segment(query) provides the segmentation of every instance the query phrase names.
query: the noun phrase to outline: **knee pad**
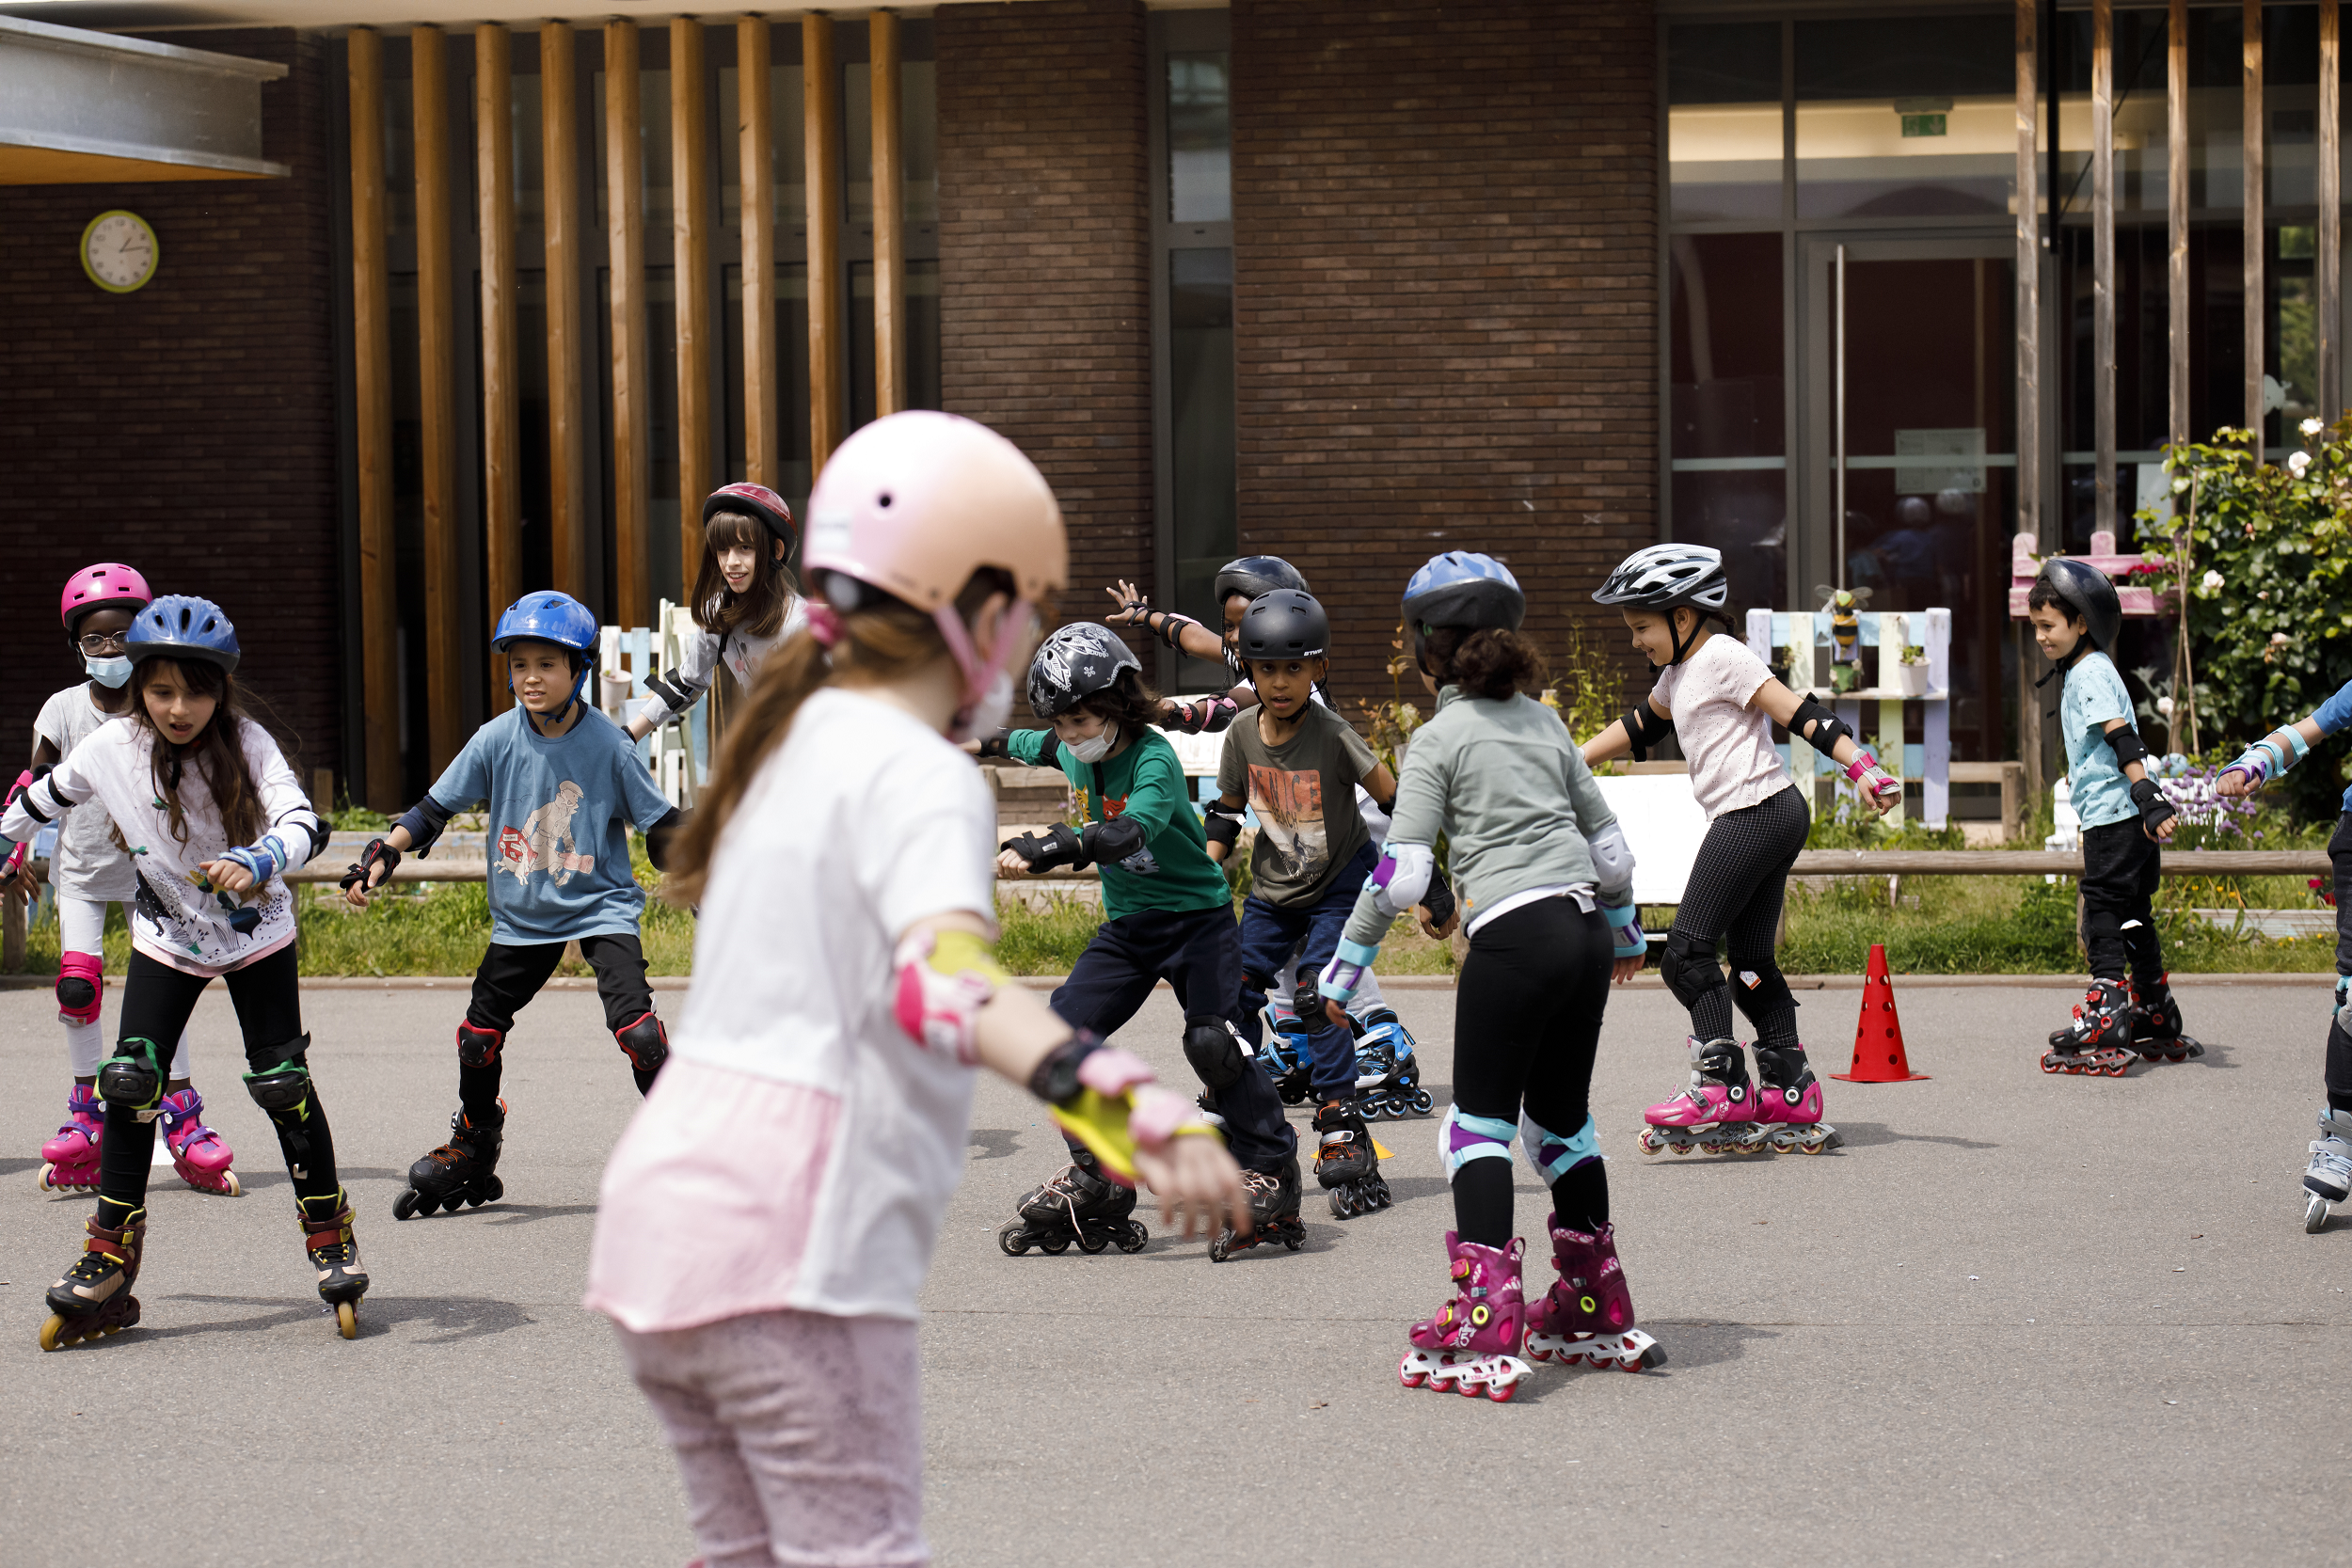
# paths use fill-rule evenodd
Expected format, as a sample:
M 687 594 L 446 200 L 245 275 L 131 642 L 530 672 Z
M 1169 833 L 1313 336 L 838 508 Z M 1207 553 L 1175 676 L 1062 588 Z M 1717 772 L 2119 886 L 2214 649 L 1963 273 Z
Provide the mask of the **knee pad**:
M 1188 1023 L 1183 1045 L 1188 1062 L 1203 1085 L 1213 1092 L 1226 1089 L 1241 1079 L 1248 1063 L 1236 1032 L 1227 1023 L 1221 1022 Z
M 1469 1161 L 1483 1158 L 1499 1158 L 1508 1163 L 1518 1128 L 1508 1120 L 1469 1115 L 1451 1103 L 1438 1128 L 1441 1157 L 1450 1181 Z
M 1522 1111 L 1518 1126 L 1531 1162 L 1547 1184 L 1555 1182 L 1576 1166 L 1598 1157 L 1597 1124 L 1589 1113 L 1576 1132 L 1565 1136 L 1544 1128 Z
M 164 1081 L 162 1054 L 154 1041 L 134 1037 L 119 1040 L 115 1054 L 102 1065 L 98 1077 L 99 1095 L 105 1102 L 130 1110 L 142 1121 L 151 1121 L 161 1108 Z
M 1661 959 L 1661 974 L 1668 988 L 1681 1005 L 1690 1008 L 1724 984 L 1724 975 L 1716 960 L 1713 944 L 1677 929 L 1670 931 Z
M 481 1028 L 465 1020 L 457 1026 L 456 1044 L 462 1068 L 478 1069 L 497 1066 L 504 1038 L 502 1031 Z
M 649 1010 L 632 1022 L 614 1032 L 616 1042 L 629 1060 L 634 1069 L 641 1072 L 655 1072 L 660 1068 L 668 1053 L 666 1034 L 659 1016 Z
M 68 951 L 62 955 L 56 987 L 60 1021 L 77 1024 L 89 1024 L 98 1022 L 103 986 L 103 961 L 100 955 Z
M 1794 1008 L 1796 1002 L 1781 973 L 1775 968 L 1764 973 L 1744 969 L 1738 971 L 1733 992 L 1735 1002 L 1745 1016 L 1760 1027 L 1766 1020 L 1783 1008 Z
M 1323 999 L 1319 990 L 1319 972 L 1315 966 L 1302 963 L 1295 972 L 1293 994 L 1293 1010 L 1310 1031 L 1327 1026 Z
M 251 1099 L 276 1121 L 291 1114 L 298 1119 L 306 1114 L 310 1093 L 310 1082 L 307 1068 L 307 1051 L 310 1038 L 307 1034 L 292 1039 L 269 1053 L 280 1056 L 277 1067 L 243 1075 Z

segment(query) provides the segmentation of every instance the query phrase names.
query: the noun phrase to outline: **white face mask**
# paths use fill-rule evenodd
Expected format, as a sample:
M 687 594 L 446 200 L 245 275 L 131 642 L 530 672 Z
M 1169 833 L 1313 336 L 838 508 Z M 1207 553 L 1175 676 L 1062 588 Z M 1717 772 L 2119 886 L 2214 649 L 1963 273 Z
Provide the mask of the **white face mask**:
M 1090 764 L 1098 763 L 1109 754 L 1117 741 L 1118 728 L 1116 723 L 1106 724 L 1101 734 L 1093 737 L 1070 743 L 1065 749 L 1080 762 Z
M 134 667 L 127 655 L 104 657 L 85 657 L 86 670 L 90 677 L 109 689 L 119 689 L 126 685 L 132 674 Z
M 1011 714 L 1015 688 L 1010 671 L 1000 669 L 987 691 L 951 724 L 947 737 L 960 744 L 972 738 L 993 736 L 1003 731 Z

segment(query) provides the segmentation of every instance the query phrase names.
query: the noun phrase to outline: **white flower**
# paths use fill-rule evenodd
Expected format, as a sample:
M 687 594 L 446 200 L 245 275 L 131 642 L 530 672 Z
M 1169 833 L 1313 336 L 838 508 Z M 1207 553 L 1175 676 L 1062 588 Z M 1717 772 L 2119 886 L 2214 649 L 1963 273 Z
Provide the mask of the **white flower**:
M 2160 714 L 2169 717 L 2174 713 L 2174 705 L 2173 699 L 2168 696 L 2158 698 L 2155 704 L 2156 711 Z
M 2274 645 L 2283 645 L 2290 641 L 2289 636 L 2282 632 L 2273 632 L 2269 641 Z
M 2287 467 L 2294 478 L 2300 479 L 2311 465 L 2312 460 L 2309 452 L 2298 451 L 2290 455 L 2287 461 Z
M 2201 587 L 2207 592 L 2218 591 L 2226 584 L 2222 575 L 2216 570 L 2209 570 L 2201 577 Z
M 2179 476 L 2172 481 L 2171 489 L 2174 494 L 2185 494 L 2191 488 L 2191 480 L 2185 476 Z
M 2318 436 L 2324 427 L 2321 421 L 2315 418 L 2310 418 L 2300 422 L 2298 429 L 2301 435 L 2307 438 Z

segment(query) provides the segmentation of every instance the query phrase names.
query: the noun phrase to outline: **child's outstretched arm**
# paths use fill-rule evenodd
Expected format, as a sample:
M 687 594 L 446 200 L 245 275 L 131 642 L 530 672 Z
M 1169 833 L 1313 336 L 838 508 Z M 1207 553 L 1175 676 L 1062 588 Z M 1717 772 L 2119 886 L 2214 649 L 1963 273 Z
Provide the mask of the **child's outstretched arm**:
M 1647 760 L 1647 753 L 1674 733 L 1672 716 L 1659 706 L 1653 697 L 1645 697 L 1631 707 L 1625 716 L 1584 743 L 1581 751 L 1588 767 L 1630 753 L 1636 761 Z
M 1802 699 L 1776 678 L 1767 678 L 1750 700 L 1749 705 L 1759 709 L 1796 736 L 1829 754 L 1857 786 L 1864 800 L 1882 816 L 1900 805 L 1903 792 L 1900 782 L 1886 774 L 1867 750 L 1860 746 L 1851 730 L 1828 708 L 1811 696 Z
M 2156 782 L 2148 775 L 2143 762 L 2148 754 L 2144 744 L 2128 720 L 2118 718 L 2107 721 L 2102 732 L 2130 786 L 2131 799 L 2141 814 L 2143 832 L 2152 839 L 2161 843 L 2170 839 L 2177 828 L 2177 811 L 2164 799 Z
M 2323 721 L 2326 707 L 2296 723 L 2279 728 L 2253 744 L 2221 772 L 2216 782 L 2217 792 L 2225 798 L 2235 799 L 2250 796 L 2287 772 L 2328 733 Z
M 1111 626 L 1142 625 L 1152 635 L 1175 650 L 1204 660 L 1221 660 L 1224 647 L 1219 636 L 1189 616 L 1151 607 L 1147 596 L 1136 585 L 1121 579 L 1104 590 L 1120 607 L 1104 619 Z
M 901 934 L 895 956 L 897 1020 L 922 1045 L 988 1068 L 1043 1099 L 1064 1132 L 1087 1144 L 1114 1180 L 1149 1187 L 1161 1200 L 1162 1223 L 1186 1235 L 1228 1226 L 1246 1235 L 1252 1226 L 1238 1167 L 1213 1130 L 1184 1097 L 1155 1085 L 1152 1070 L 1139 1059 L 1060 1021 L 1039 995 L 1019 985 L 997 962 L 993 935 L 976 912 L 953 911 L 918 921 Z

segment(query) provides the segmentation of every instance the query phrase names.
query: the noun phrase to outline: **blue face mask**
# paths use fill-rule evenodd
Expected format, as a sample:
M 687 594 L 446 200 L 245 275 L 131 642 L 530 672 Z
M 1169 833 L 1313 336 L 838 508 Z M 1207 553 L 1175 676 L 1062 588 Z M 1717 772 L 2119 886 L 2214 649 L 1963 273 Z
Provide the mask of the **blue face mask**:
M 132 660 L 126 656 L 117 656 L 105 657 L 91 657 L 85 656 L 86 670 L 90 677 L 109 689 L 119 689 L 125 686 L 131 677 L 134 668 Z

